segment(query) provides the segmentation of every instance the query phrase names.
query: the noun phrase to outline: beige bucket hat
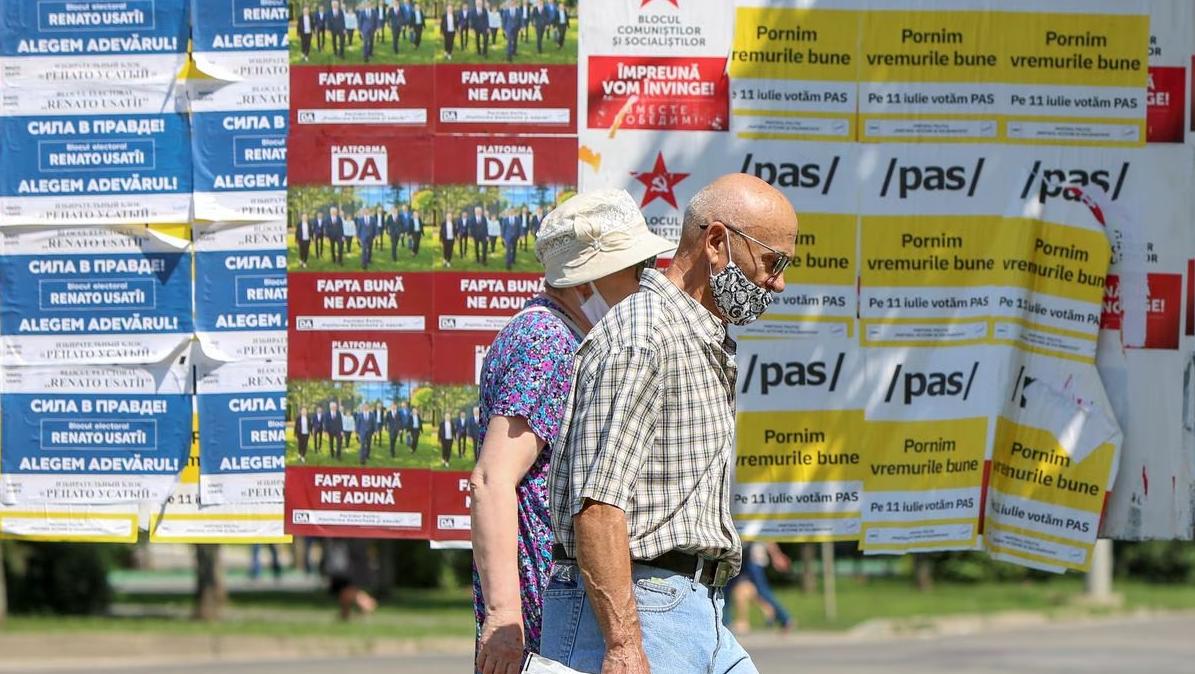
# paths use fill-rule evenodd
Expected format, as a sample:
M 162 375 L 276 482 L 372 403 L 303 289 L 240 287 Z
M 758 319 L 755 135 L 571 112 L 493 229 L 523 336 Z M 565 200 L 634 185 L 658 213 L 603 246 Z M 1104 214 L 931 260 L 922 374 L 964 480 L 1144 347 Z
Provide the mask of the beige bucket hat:
M 570 198 L 545 216 L 540 228 L 536 244 L 536 257 L 544 267 L 546 283 L 558 289 L 582 285 L 673 250 L 675 244 L 651 232 L 635 201 L 624 189 L 604 189 L 582 193 Z

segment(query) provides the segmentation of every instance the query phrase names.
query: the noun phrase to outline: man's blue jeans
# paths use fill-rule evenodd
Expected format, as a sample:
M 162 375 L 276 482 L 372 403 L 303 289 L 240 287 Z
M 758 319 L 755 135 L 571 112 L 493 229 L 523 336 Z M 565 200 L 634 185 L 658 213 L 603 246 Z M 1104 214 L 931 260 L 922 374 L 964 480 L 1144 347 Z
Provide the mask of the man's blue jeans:
M 644 646 L 653 674 L 759 674 L 749 656 L 722 622 L 723 591 L 695 583 L 692 578 L 669 571 L 636 564 L 633 569 L 634 592 L 639 611 Z M 605 652 L 605 643 L 576 565 L 571 563 L 556 563 L 544 596 L 541 655 L 582 672 L 599 673 Z

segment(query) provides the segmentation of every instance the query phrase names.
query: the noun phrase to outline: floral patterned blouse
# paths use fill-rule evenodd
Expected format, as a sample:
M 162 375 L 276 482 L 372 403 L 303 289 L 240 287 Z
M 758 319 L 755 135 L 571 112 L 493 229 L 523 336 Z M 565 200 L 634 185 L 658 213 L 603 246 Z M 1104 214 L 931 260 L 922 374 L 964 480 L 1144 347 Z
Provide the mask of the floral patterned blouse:
M 484 360 L 480 385 L 480 419 L 482 426 L 481 443 L 490 419 L 495 416 L 524 417 L 537 437 L 545 442 L 544 448 L 517 487 L 519 576 L 526 644 L 529 651 L 538 652 L 541 632 L 542 592 L 546 586 L 551 564 L 551 550 L 554 539 L 548 505 L 547 478 L 553 443 L 557 437 L 571 383 L 574 356 L 580 340 L 563 320 L 546 310 L 523 311 L 508 323 L 497 335 Z M 473 589 L 477 634 L 479 638 L 485 610 L 479 578 L 474 565 Z M 543 296 L 528 301 L 526 307 L 541 306 L 563 313 L 562 309 Z

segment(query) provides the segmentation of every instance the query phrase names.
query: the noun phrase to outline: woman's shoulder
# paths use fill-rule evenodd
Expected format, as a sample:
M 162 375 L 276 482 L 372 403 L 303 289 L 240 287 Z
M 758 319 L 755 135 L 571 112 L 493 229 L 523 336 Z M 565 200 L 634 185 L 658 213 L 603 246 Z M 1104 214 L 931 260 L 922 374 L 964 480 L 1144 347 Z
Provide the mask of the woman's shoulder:
M 528 302 L 524 310 L 514 317 L 500 332 L 497 342 L 501 342 L 514 350 L 521 348 L 534 348 L 538 350 L 558 350 L 564 353 L 572 354 L 580 343 L 571 327 L 562 320 L 563 309 L 546 298 L 538 297 Z

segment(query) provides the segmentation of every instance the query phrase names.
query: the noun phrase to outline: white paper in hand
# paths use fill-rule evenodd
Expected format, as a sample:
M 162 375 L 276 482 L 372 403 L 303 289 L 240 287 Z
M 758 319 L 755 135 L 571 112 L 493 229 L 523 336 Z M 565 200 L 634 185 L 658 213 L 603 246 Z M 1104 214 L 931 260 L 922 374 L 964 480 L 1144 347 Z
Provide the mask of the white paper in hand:
M 581 674 L 580 672 L 566 666 L 533 653 L 528 655 L 521 672 L 524 674 Z

